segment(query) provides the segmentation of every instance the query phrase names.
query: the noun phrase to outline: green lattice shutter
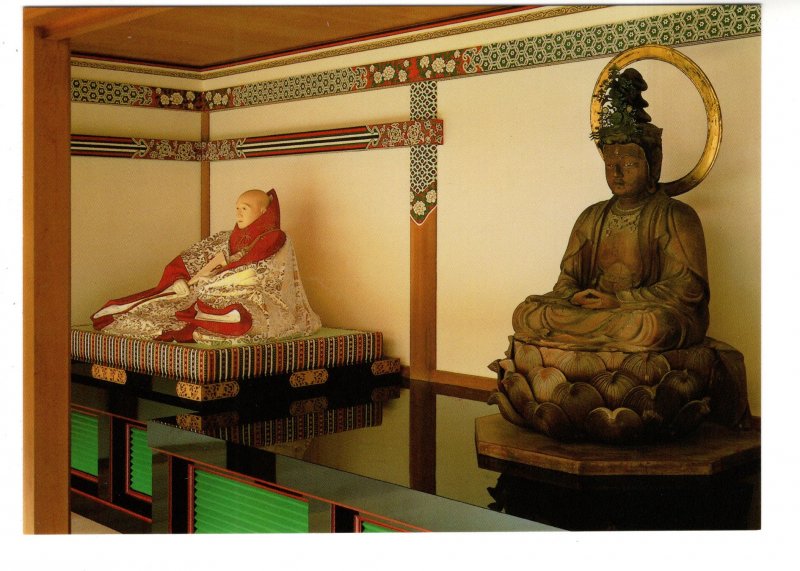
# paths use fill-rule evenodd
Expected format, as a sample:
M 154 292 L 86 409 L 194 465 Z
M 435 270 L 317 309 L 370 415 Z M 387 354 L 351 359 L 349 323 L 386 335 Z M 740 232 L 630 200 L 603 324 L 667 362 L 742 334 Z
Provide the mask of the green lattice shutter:
M 361 527 L 361 531 L 364 533 L 377 533 L 396 532 L 397 530 L 393 529 L 374 523 L 362 522 Z
M 252 485 L 200 470 L 195 470 L 194 509 L 194 528 L 196 533 L 297 533 L 308 532 L 309 525 L 308 504 L 304 501 Z
M 79 412 L 72 410 L 71 414 L 70 433 L 70 466 L 74 469 L 96 477 L 98 476 L 98 460 L 99 456 L 98 445 L 98 431 L 99 422 L 96 416 Z
M 130 489 L 152 497 L 152 452 L 147 443 L 147 434 L 146 430 L 139 428 L 131 427 L 129 436 L 130 440 Z

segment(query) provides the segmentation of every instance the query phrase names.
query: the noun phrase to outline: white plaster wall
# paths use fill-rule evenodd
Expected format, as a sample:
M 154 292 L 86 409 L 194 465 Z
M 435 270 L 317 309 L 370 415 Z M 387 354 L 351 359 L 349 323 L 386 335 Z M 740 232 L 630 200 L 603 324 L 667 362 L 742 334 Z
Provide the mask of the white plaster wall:
M 88 323 L 90 315 L 109 299 L 131 294 L 153 286 L 157 283 L 164 266 L 181 251 L 200 237 L 200 164 L 192 162 L 91 157 L 73 157 L 71 161 L 72 323 Z M 71 133 L 76 134 L 192 140 L 200 140 L 200 114 L 190 112 L 85 103 L 71 103 Z M 126 74 L 72 67 L 73 78 L 101 79 L 105 81 L 134 81 L 164 84 L 152 76 Z
M 199 163 L 172 161 L 140 160 L 88 157 L 73 157 L 71 172 L 71 239 L 72 243 L 71 276 L 72 291 L 71 320 L 73 324 L 90 323 L 90 317 L 105 301 L 147 289 L 158 282 L 164 266 L 185 248 L 200 237 L 199 177 L 200 171 Z
M 233 208 L 237 195 L 249 188 L 276 189 L 280 200 L 282 227 L 294 243 L 303 282 L 311 304 L 326 326 L 378 330 L 384 333 L 385 353 L 408 363 L 409 345 L 409 293 L 408 150 L 393 150 L 268 158 L 216 163 L 212 165 L 212 231 L 233 227 Z
M 232 227 L 235 199 L 248 188 L 277 189 L 281 207 L 282 227 L 294 241 L 304 285 L 311 304 L 326 326 L 372 329 L 384 332 L 385 353 L 409 363 L 409 149 L 388 149 L 272 157 L 216 162 L 211 165 L 211 228 L 215 231 Z M 295 132 L 407 120 L 409 112 L 409 88 L 368 92 L 214 113 L 211 122 L 212 138 L 219 138 Z
M 157 139 L 200 140 L 200 114 L 195 112 L 163 109 L 128 107 L 124 106 L 73 102 L 71 106 L 71 133 L 85 135 L 152 138 Z
M 573 221 L 585 206 L 606 197 L 597 152 L 589 140 L 587 95 L 579 85 L 579 77 L 589 78 L 588 90 L 590 94 L 599 62 L 577 63 L 446 82 L 439 85 L 439 115 L 445 121 L 446 143 L 439 151 L 439 191 L 437 367 L 442 370 L 488 376 L 487 364 L 501 356 L 508 344 L 513 309 L 527 294 L 550 291 L 557 276 L 560 262 Z
M 402 121 L 409 120 L 409 107 L 410 87 L 404 86 L 398 88 L 346 94 L 321 98 L 307 99 L 242 109 L 229 109 L 213 113 L 211 117 L 210 132 L 211 139 L 234 138 L 270 134 L 290 133 Z M 339 155 L 332 155 L 334 163 Z

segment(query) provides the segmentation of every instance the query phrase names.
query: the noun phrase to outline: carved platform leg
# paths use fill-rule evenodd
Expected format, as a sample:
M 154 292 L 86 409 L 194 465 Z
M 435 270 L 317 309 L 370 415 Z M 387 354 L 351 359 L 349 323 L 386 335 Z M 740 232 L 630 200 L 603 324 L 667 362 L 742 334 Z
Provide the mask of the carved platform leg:
M 96 379 L 123 385 L 127 383 L 127 374 L 125 370 L 113 367 L 96 364 L 92 364 L 91 369 L 91 376 Z
M 371 365 L 371 371 L 373 375 L 378 376 L 397 373 L 401 370 L 400 360 L 395 358 L 388 358 L 374 361 Z
M 240 388 L 238 383 L 234 381 L 203 385 L 194 384 L 180 381 L 176 384 L 176 391 L 178 396 L 189 400 L 201 402 L 236 397 L 239 393 Z
M 324 384 L 328 379 L 329 375 L 327 369 L 309 369 L 311 370 L 297 371 L 291 375 L 289 381 L 291 386 L 295 388 L 309 386 Z

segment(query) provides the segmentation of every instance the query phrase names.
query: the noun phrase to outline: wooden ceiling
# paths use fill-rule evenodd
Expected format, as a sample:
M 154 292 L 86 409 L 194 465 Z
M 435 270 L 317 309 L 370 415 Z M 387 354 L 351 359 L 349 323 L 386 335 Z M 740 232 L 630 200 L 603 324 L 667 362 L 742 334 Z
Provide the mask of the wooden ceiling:
M 45 36 L 70 40 L 72 55 L 165 66 L 196 71 L 210 70 L 222 66 L 295 53 L 409 31 L 429 28 L 519 10 L 521 6 L 477 5 L 432 5 L 250 6 L 140 7 L 112 8 L 25 8 L 25 23 L 43 27 Z

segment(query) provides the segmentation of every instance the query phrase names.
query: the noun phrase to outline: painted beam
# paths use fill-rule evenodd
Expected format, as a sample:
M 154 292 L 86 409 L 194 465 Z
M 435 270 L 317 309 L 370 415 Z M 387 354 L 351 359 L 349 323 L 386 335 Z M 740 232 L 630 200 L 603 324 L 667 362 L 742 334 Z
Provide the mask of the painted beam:
M 199 141 L 190 141 L 85 135 L 77 134 L 72 135 L 70 148 L 72 156 L 85 156 L 142 159 L 201 161 L 231 160 L 286 155 L 357 150 L 372 150 L 393 148 L 442 145 L 444 141 L 444 128 L 442 119 L 428 119 L 297 133 L 256 136 L 234 139 Z

